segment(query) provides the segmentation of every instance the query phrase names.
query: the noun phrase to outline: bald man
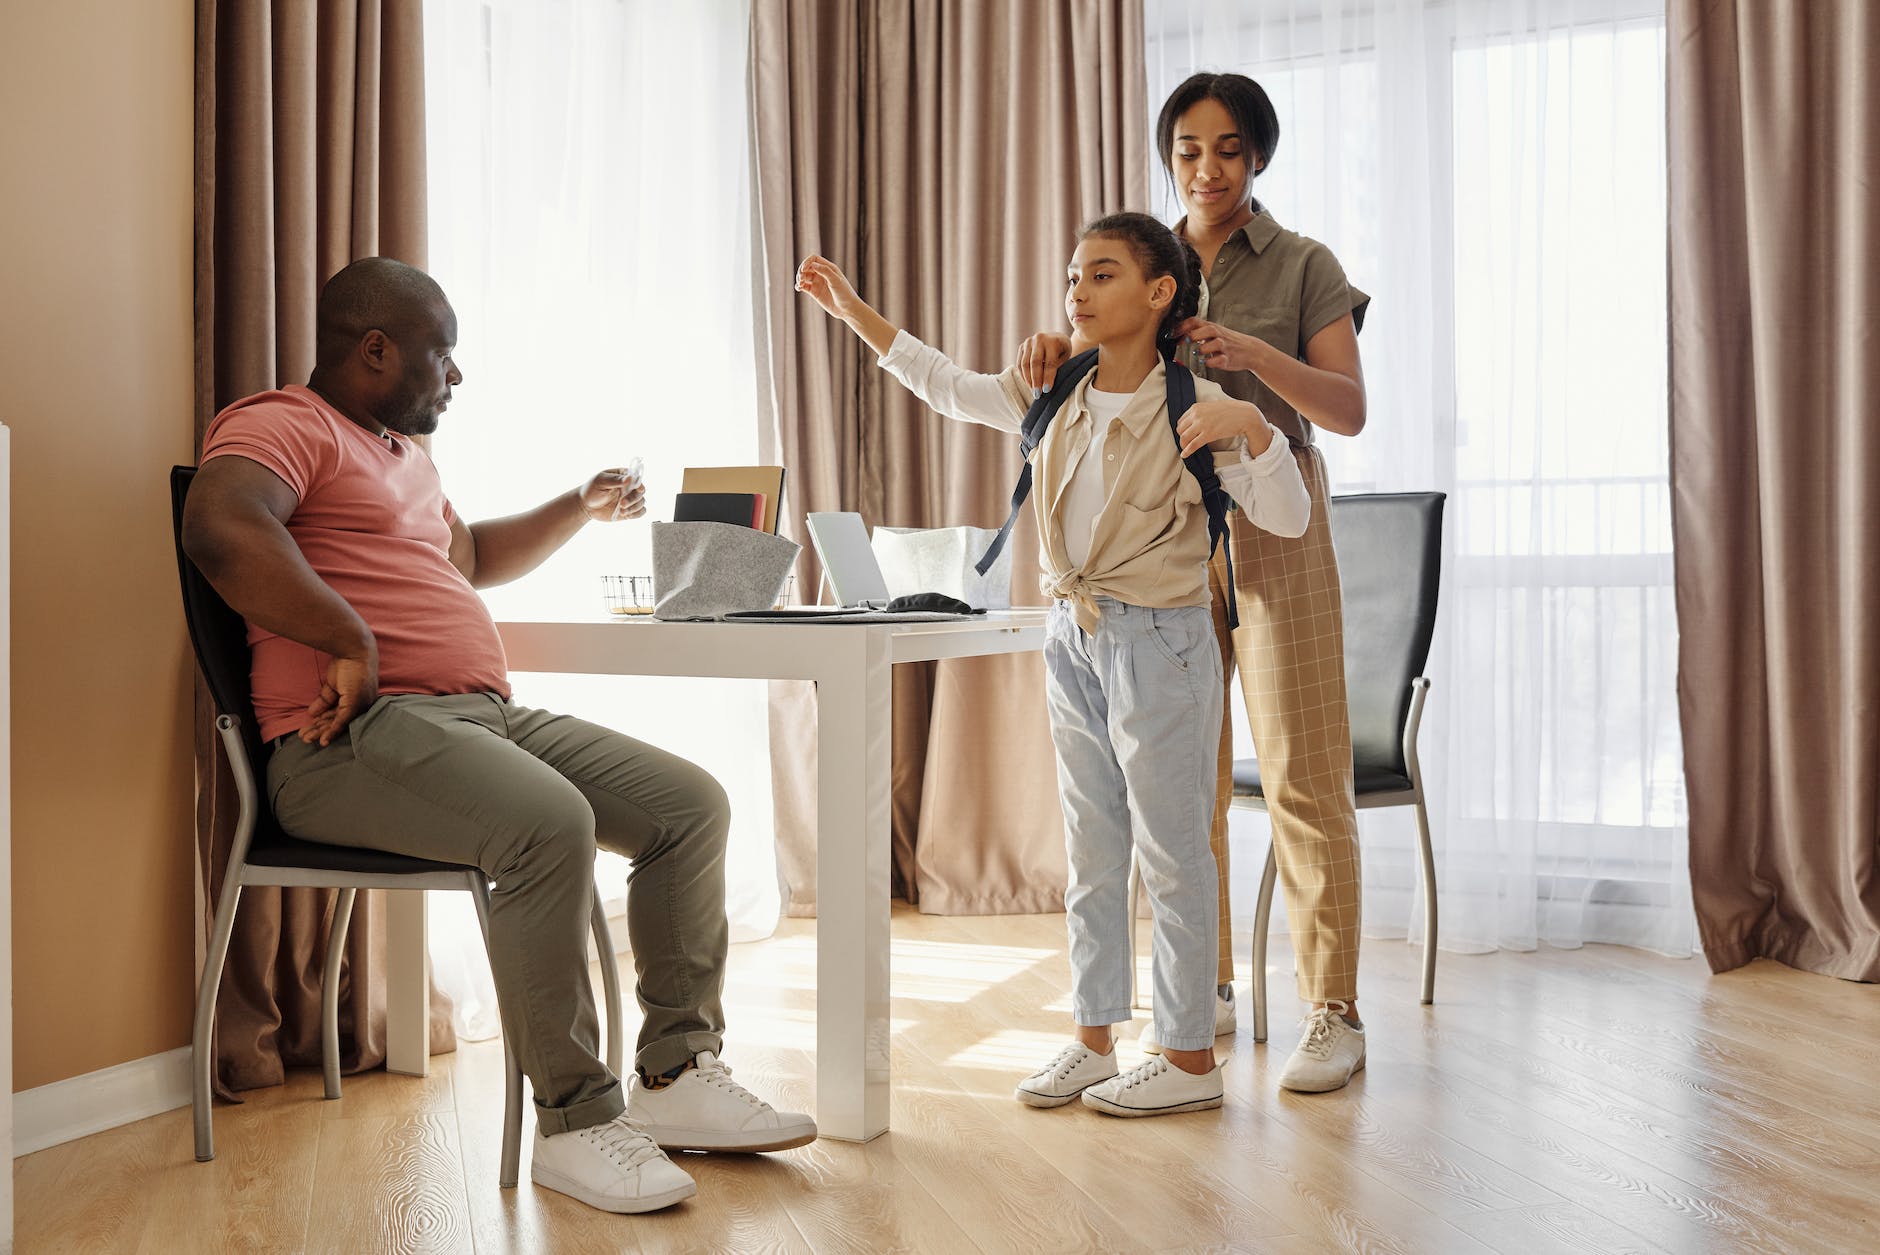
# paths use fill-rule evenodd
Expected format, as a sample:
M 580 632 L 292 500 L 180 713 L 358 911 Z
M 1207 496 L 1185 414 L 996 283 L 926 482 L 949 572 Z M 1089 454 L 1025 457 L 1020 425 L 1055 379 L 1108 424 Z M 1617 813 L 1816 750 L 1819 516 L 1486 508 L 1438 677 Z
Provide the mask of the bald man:
M 441 288 L 420 269 L 372 257 L 334 274 L 319 295 L 317 364 L 308 382 L 235 402 L 210 424 L 184 518 L 183 547 L 249 627 L 255 716 L 270 753 L 266 784 L 281 828 L 300 839 L 371 847 L 483 868 L 493 882 L 489 948 L 504 1024 L 533 1087 L 537 1120 L 532 1180 L 608 1211 L 639 1212 L 672 1205 L 697 1191 L 665 1149 L 764 1151 L 803 1145 L 816 1136 L 809 1116 L 777 1111 L 732 1081 L 723 1062 L 721 992 L 727 944 L 723 865 L 730 810 L 722 788 L 696 765 L 603 727 L 514 704 L 498 631 L 475 590 L 526 575 L 588 523 L 644 514 L 641 485 L 613 468 L 525 513 L 467 525 L 451 508 L 431 459 L 410 437 L 432 433 L 463 376 L 453 359 L 457 320 Z M 630 1092 L 598 1059 L 597 1019 L 586 972 L 586 938 L 597 844 L 633 861 L 627 920 L 643 1017 Z

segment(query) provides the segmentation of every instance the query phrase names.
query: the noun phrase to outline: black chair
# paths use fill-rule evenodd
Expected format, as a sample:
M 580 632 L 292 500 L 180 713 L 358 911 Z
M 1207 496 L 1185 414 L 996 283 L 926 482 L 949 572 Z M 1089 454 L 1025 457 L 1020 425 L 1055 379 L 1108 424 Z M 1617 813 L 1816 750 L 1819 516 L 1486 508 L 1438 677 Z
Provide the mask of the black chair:
M 1443 493 L 1348 494 L 1330 498 L 1330 523 L 1340 572 L 1347 692 L 1353 755 L 1355 801 L 1358 809 L 1411 806 L 1416 810 L 1424 912 L 1422 1004 L 1433 1002 L 1438 913 L 1432 846 L 1417 745 L 1420 720 L 1431 682 L 1424 676 L 1438 607 Z M 1254 1040 L 1267 1039 L 1266 959 L 1270 914 L 1277 871 L 1274 852 L 1269 843 L 1255 914 L 1252 967 Z M 1257 759 L 1235 762 L 1233 806 L 1266 810 Z
M 247 885 L 325 887 L 339 890 L 322 972 L 322 1058 L 326 1099 L 340 1098 L 338 1003 L 340 960 L 357 889 L 469 890 L 475 902 L 487 947 L 490 881 L 474 866 L 429 861 L 373 849 L 298 841 L 278 828 L 261 784 L 266 758 L 251 711 L 249 651 L 244 621 L 216 592 L 182 548 L 184 505 L 197 468 L 177 465 L 171 472 L 173 523 L 185 614 L 192 646 L 217 711 L 216 725 L 226 751 L 239 800 L 238 816 L 197 994 L 192 1045 L 193 1110 L 196 1160 L 214 1158 L 211 1103 L 212 1036 L 216 999 L 241 891 Z M 614 951 L 598 892 L 591 911 L 592 934 L 601 962 L 607 1014 L 607 1064 L 617 1076 L 622 1070 L 621 998 Z M 519 1173 L 522 1085 L 520 1066 L 505 1034 L 506 1102 L 500 1185 L 513 1188 Z

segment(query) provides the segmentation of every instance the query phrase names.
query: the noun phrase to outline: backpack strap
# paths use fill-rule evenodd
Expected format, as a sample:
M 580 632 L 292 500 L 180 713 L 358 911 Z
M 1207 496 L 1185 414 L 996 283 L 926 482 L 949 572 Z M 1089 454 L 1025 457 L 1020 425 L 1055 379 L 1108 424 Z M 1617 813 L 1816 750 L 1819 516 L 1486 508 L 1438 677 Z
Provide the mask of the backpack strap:
M 989 572 L 1005 544 L 1032 486 L 1031 456 L 1044 437 L 1053 418 L 1082 379 L 1095 367 L 1098 355 L 1097 349 L 1090 349 L 1069 359 L 1060 366 L 1051 389 L 1038 395 L 1026 413 L 1020 432 L 1020 450 L 1024 463 L 1011 499 L 1011 507 L 1007 519 L 983 556 L 974 566 L 982 577 Z
M 1218 546 L 1225 554 L 1228 627 L 1231 631 L 1239 626 L 1227 516 L 1232 499 L 1221 484 L 1215 468 L 1212 450 L 1203 447 L 1187 457 L 1185 464 L 1200 486 L 1208 520 L 1211 556 Z M 1179 450 L 1182 440 L 1177 427 L 1181 418 L 1195 403 L 1194 377 L 1187 367 L 1165 354 L 1166 399 L 1171 431 Z

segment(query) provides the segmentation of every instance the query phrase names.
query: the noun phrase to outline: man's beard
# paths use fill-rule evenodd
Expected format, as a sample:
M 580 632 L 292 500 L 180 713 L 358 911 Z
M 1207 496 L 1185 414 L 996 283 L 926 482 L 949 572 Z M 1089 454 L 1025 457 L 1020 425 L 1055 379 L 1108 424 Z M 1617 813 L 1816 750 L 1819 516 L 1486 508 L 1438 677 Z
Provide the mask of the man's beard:
M 400 397 L 395 405 L 387 405 L 390 414 L 382 414 L 379 419 L 388 430 L 407 436 L 428 436 L 437 430 L 440 420 L 439 409 L 435 404 L 423 405 L 410 398 Z
M 393 429 L 407 436 L 427 436 L 435 433 L 440 423 L 439 411 L 433 408 L 416 411 L 407 415 L 402 423 Z

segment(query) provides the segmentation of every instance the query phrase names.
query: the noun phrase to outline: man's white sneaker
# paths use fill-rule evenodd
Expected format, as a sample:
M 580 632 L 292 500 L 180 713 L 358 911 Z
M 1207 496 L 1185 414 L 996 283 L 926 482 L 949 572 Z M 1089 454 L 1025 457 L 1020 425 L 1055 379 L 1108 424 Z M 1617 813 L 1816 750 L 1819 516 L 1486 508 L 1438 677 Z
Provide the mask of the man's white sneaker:
M 1085 1105 L 1107 1114 L 1128 1117 L 1140 1117 L 1217 1108 L 1222 1105 L 1223 1085 L 1221 1069 L 1218 1064 L 1205 1074 L 1191 1074 L 1173 1066 L 1164 1057 L 1155 1056 L 1108 1081 L 1085 1090 L 1082 1099 Z
M 1116 1076 L 1118 1071 L 1114 1046 L 1108 1055 L 1098 1054 L 1079 1042 L 1073 1041 L 1062 1049 L 1050 1063 L 1018 1084 L 1014 1095 L 1021 1103 L 1038 1108 L 1055 1108 L 1071 1102 L 1089 1087 Z
M 1351 1026 L 1342 1016 L 1348 1005 L 1341 1001 L 1332 1001 L 1310 1013 L 1300 1022 L 1306 1030 L 1278 1080 L 1282 1088 L 1299 1092 L 1325 1092 L 1344 1087 L 1356 1072 L 1365 1066 L 1366 1037 L 1363 1029 Z
M 636 1213 L 664 1208 L 696 1194 L 696 1182 L 665 1155 L 639 1122 L 625 1111 L 607 1123 L 551 1135 L 536 1135 L 530 1175 L 536 1184 L 561 1192 L 599 1209 L 619 1213 Z
M 1216 1037 L 1231 1036 L 1237 1031 L 1236 1003 L 1231 996 L 1223 997 L 1217 993 L 1214 1003 L 1214 1033 Z M 1162 1046 L 1155 1034 L 1153 1020 L 1146 1028 L 1139 1039 L 1140 1048 L 1146 1053 L 1157 1054 L 1162 1053 Z
M 650 1089 L 634 1076 L 628 1107 L 660 1147 L 670 1150 L 760 1152 L 789 1149 L 813 1142 L 818 1134 L 814 1120 L 806 1114 L 778 1111 L 731 1079 L 730 1069 L 710 1051 L 698 1053 L 694 1065 L 665 1087 Z

